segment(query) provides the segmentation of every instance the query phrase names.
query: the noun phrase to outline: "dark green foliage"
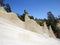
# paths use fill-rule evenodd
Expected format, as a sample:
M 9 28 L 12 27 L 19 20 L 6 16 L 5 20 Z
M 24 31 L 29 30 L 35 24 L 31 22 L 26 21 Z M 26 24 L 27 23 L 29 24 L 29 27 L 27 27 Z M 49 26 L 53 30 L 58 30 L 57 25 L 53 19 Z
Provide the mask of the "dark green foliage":
M 43 19 L 39 19 L 35 18 L 35 20 L 37 23 L 38 24 L 41 26 L 44 26 L 44 20 Z
M 40 22 L 40 26 L 44 26 L 44 22 L 42 22 L 44 21 Z
M 33 16 L 29 16 L 30 19 L 34 19 L 34 17 Z
M 57 33 L 57 38 L 60 38 L 60 29 L 58 28 L 57 32 L 56 35 Z
M 7 2 L 5 9 L 7 12 L 12 12 L 9 4 Z
M 4 2 L 3 4 L 4 0 L 0 0 L 0 6 L 4 6 Z
M 25 14 L 21 15 L 18 15 L 19 19 L 22 19 L 20 20 L 25 21 Z M 34 17 L 33 16 L 29 16 L 30 19 L 34 19 Z
M 50 24 L 54 32 L 56 32 L 57 29 L 56 24 L 57 26 L 57 21 L 54 16 L 51 12 L 46 13 L 48 14 L 47 26 L 50 26 Z
M 36 23 L 40 25 L 40 21 L 41 23 L 40 19 L 35 18 L 35 21 L 38 22 Z
M 22 15 L 18 15 L 19 19 L 22 19 L 20 20 L 25 21 L 25 15 L 24 14 Z

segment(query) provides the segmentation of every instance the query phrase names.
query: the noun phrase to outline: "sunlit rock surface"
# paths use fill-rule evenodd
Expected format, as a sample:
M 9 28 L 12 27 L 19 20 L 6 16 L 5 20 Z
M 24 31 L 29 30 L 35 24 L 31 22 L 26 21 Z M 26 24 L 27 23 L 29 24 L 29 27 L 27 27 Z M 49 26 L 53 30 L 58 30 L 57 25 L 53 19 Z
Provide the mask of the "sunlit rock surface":
M 34 20 L 29 19 L 29 17 L 27 15 L 25 17 L 27 17 L 27 18 L 25 18 L 27 20 L 24 22 L 19 19 L 15 13 L 12 12 L 11 13 L 7 13 L 2 7 L 0 7 L 0 45 L 60 45 L 60 40 L 59 39 L 54 38 L 54 36 L 52 35 L 54 33 L 51 31 L 52 30 L 50 26 L 50 31 L 48 31 L 46 24 L 44 22 L 45 26 L 44 27 L 39 26 Z M 51 35 L 53 36 L 51 37 Z M 50 35 L 50 34 L 52 34 Z M 48 33 L 49 32 L 49 33 Z
M 43 34 L 42 35 L 37 33 L 32 32 L 21 28 L 15 25 L 7 20 L 3 18 L 0 18 L 0 45 L 60 45 L 60 40 L 55 38 L 51 38 L 47 35 Z
M 49 30 L 46 25 L 46 23 L 44 23 L 44 27 L 37 24 L 36 21 L 33 20 L 28 17 L 28 13 L 25 9 L 24 11 L 25 17 L 25 22 L 24 22 L 18 18 L 18 16 L 14 13 L 13 12 L 7 13 L 1 6 L 0 8 L 0 17 L 8 20 L 12 23 L 14 23 L 14 25 L 19 26 L 21 28 L 29 30 L 40 34 L 44 34 L 44 33 L 50 37 L 56 38 L 53 32 L 52 34 L 51 34 Z M 54 31 L 50 31 L 52 32 Z M 53 35 L 54 35 L 54 36 L 53 37 Z
M 24 22 L 21 21 L 15 13 L 11 12 L 12 13 L 7 13 L 1 6 L 0 8 L 0 17 L 7 19 L 11 22 L 18 26 L 22 28 L 24 28 Z

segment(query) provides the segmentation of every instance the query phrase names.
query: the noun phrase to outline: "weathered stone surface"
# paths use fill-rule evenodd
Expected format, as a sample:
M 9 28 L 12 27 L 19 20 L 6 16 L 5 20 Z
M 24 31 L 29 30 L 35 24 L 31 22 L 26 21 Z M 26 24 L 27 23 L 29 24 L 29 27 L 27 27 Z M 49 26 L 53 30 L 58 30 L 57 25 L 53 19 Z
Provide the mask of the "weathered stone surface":
M 8 13 L 1 7 L 0 6 L 1 11 L 0 9 L 0 17 L 7 19 L 12 22 L 16 25 L 22 27 L 20 28 L 24 28 L 24 22 L 21 21 L 15 13 L 11 12 L 12 13 Z
M 46 23 L 47 22 L 44 22 L 44 26 L 43 29 L 45 33 L 49 35 L 49 31 L 47 26 Z
M 19 27 L 20 26 L 17 26 L 13 24 L 12 25 L 10 21 L 9 23 L 9 20 L 4 18 L 0 18 L 0 45 L 60 45 L 60 40 L 55 38 L 51 38 L 48 36 L 40 34 L 27 30 L 24 29 Z
M 7 22 L 10 23 L 14 23 L 14 25 L 16 25 L 22 28 L 27 29 L 36 33 L 42 34 L 46 34 L 46 35 L 50 36 L 50 33 L 52 33 L 51 35 L 52 35 L 51 37 L 56 37 L 54 36 L 53 35 L 55 34 L 53 34 L 51 30 L 49 34 L 49 29 L 47 28 L 46 23 L 44 23 L 44 27 L 43 27 L 39 25 L 33 20 L 28 17 L 28 13 L 25 13 L 25 22 L 21 21 L 15 13 L 11 12 L 12 13 L 7 13 L 1 6 L 0 9 L 0 18 L 4 18 L 8 20 Z M 11 22 L 8 22 L 9 21 Z
M 56 38 L 56 36 L 55 36 L 53 31 L 50 25 L 49 27 L 49 31 L 50 35 L 48 36 Z

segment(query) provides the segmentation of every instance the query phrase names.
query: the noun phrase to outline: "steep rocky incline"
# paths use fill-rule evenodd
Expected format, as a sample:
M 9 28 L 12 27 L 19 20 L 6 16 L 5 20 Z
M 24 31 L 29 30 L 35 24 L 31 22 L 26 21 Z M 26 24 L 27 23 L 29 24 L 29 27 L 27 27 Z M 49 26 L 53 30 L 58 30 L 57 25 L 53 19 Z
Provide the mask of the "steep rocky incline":
M 44 23 L 44 26 L 41 26 L 39 25 L 33 20 L 28 17 L 28 12 L 24 11 L 25 17 L 25 22 L 21 21 L 16 14 L 12 12 L 8 13 L 1 7 L 0 8 L 0 17 L 2 21 L 2 18 L 8 20 L 7 22 L 10 23 L 12 23 L 17 26 L 24 29 L 37 33 L 42 34 L 48 35 L 50 37 L 56 38 L 53 32 L 54 31 L 49 31 L 49 30 L 46 25 L 46 23 Z M 52 29 L 51 28 L 51 30 L 52 30 Z
M 12 23 L 8 20 L 4 18 L 0 18 L 0 45 L 60 45 L 60 40 L 55 38 L 51 38 L 47 35 L 43 34 L 39 34 L 34 32 L 28 31 L 30 30 L 26 30 L 22 28 L 21 28 L 13 23 Z

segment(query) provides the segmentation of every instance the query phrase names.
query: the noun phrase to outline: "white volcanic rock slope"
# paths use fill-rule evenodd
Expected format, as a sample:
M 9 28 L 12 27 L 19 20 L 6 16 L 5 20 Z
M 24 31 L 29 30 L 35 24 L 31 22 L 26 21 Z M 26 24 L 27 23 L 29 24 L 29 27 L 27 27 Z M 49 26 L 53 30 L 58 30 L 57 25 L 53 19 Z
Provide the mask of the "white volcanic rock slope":
M 0 9 L 0 45 L 60 45 L 60 39 L 52 38 L 47 35 L 45 33 L 44 34 L 41 34 L 24 29 L 24 26 L 22 26 L 23 25 L 25 24 L 20 20 L 20 22 L 18 21 L 19 19 L 16 17 L 17 19 L 16 19 L 17 22 L 15 22 L 14 20 L 11 19 L 12 16 L 9 18 L 6 15 L 8 15 L 7 12 L 4 12 L 2 11 L 3 9 L 2 10 Z M 19 24 L 21 23 L 22 24 L 21 26 L 18 25 L 17 22 L 19 22 Z M 6 13 L 4 14 L 5 16 L 3 16 L 3 13 Z M 14 24 L 14 22 L 16 23 Z M 12 15 L 12 14 L 9 14 Z M 5 17 L 6 16 L 6 17 Z M 14 18 L 13 18 L 14 19 Z M 11 19 L 11 20 L 10 19 Z

